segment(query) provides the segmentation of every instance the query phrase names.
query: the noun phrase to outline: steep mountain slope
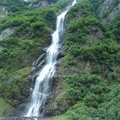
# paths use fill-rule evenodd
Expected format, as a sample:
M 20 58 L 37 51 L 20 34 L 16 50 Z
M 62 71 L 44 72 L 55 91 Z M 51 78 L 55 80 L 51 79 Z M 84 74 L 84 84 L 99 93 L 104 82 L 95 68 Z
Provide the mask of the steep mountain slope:
M 120 87 L 119 80 L 120 72 L 119 74 L 120 68 L 119 64 L 120 62 L 120 52 L 119 37 L 120 31 L 119 26 L 120 18 L 119 20 L 120 12 L 119 7 L 120 1 L 111 1 L 105 0 L 107 1 L 98 0 L 100 1 L 94 0 L 80 0 L 68 13 L 66 17 L 66 32 L 63 39 L 64 43 L 63 44 L 62 52 L 64 57 L 60 58 L 59 72 L 57 80 L 58 84 L 48 101 L 49 101 L 46 107 L 46 115 L 58 115 L 62 113 L 65 113 L 62 119 L 79 120 L 97 119 L 108 120 L 116 120 L 120 119 L 119 110 L 120 105 L 118 101 L 120 100 L 119 91 L 120 93 Z M 111 18 L 110 16 L 112 12 L 115 15 Z M 103 15 L 106 14 L 106 17 Z
M 8 12 L 8 16 L 7 17 L 0 20 L 0 33 L 1 31 L 0 40 L 0 97 L 0 101 L 4 101 L 4 103 L 9 104 L 10 104 L 13 109 L 20 104 L 26 101 L 30 94 L 30 88 L 31 88 L 34 81 L 32 78 L 32 74 L 34 74 L 37 69 L 41 69 L 39 67 L 34 70 L 34 67 L 39 64 L 36 62 L 40 55 L 43 54 L 43 59 L 44 57 L 44 51 L 46 50 L 42 49 L 46 47 L 50 44 L 51 40 L 51 32 L 53 31 L 55 23 L 56 14 L 60 13 L 59 12 L 59 9 L 64 8 L 66 5 L 67 1 L 61 1 L 50 7 L 49 6 L 44 8 L 36 7 L 29 7 L 29 10 L 23 8 L 23 7 L 19 6 L 20 10 L 19 12 L 19 10 L 15 12 L 11 10 L 10 12 L 9 9 L 11 9 L 12 3 L 10 7 L 7 2 L 10 0 L 6 1 L 3 1 L 4 6 Z M 4 113 L 9 116 L 8 112 L 12 113 L 14 115 L 21 114 L 19 110 L 16 110 L 12 112 L 11 107 L 9 111 L 8 106 L 7 108 L 7 112 Z M 6 108 L 6 106 L 3 106 L 0 115 L 3 113 Z M 25 106 L 23 104 L 19 106 L 23 106 L 22 109 L 23 110 Z M 18 1 L 18 3 L 20 2 L 21 4 L 25 2 Z M 14 3 L 12 8 L 16 7 Z M 35 60 L 36 64 L 32 65 Z M 27 7 L 27 5 L 24 6 Z M 38 61 L 39 63 L 39 58 Z
M 59 119 L 68 120 L 98 120 L 96 119 L 105 120 L 120 120 L 120 102 L 119 104 L 120 98 L 120 48 L 120 4 L 120 0 L 78 0 L 76 5 L 69 10 L 66 16 L 65 23 L 65 32 L 62 38 L 61 38 L 63 42 L 61 52 L 58 59 L 58 67 L 57 74 L 53 80 L 53 91 L 47 101 L 46 105 L 45 116 L 55 116 L 63 114 Z M 14 113 L 20 115 L 20 109 L 23 109 L 25 107 L 23 103 L 27 102 L 30 91 L 31 83 L 34 83 L 34 78 L 32 81 L 32 76 L 37 70 L 33 69 L 31 64 L 42 54 L 43 58 L 37 60 L 39 61 L 44 59 L 44 52 L 43 48 L 47 47 L 51 41 L 51 37 L 50 35 L 53 30 L 55 26 L 55 21 L 56 15 L 72 0 L 61 0 L 56 3 L 44 8 L 34 7 L 28 7 L 29 3 L 22 0 L 18 0 L 20 3 L 19 8 L 15 1 L 14 7 L 10 7 L 7 2 L 1 0 L 1 4 L 6 7 L 6 8 L 9 13 L 7 18 L 3 18 L 0 21 L 0 31 L 2 36 L 3 31 L 7 29 L 11 30 L 11 34 L 0 39 L 0 103 L 4 103 L 5 107 L 0 104 L 3 107 L 0 111 L 0 115 L 8 115 Z M 49 0 L 48 4 L 56 2 L 56 0 L 51 1 Z M 34 4 L 39 4 L 39 0 L 35 0 Z M 19 113 L 16 113 L 16 108 Z

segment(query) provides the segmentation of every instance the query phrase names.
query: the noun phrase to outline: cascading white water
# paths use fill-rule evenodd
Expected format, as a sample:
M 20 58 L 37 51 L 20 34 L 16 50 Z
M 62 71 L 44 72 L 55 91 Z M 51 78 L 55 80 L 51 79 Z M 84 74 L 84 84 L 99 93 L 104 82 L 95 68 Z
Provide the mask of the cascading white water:
M 56 29 L 52 35 L 52 42 L 50 46 L 47 50 L 46 57 L 46 63 L 42 69 L 39 73 L 36 79 L 35 85 L 32 93 L 31 102 L 30 104 L 27 112 L 24 116 L 27 117 L 31 117 L 35 116 L 38 117 L 40 113 L 39 114 L 40 109 L 43 105 L 45 102 L 48 95 L 50 94 L 51 90 L 51 80 L 54 75 L 54 74 L 56 70 L 56 59 L 59 52 L 60 45 L 59 42 L 59 33 L 64 30 L 63 29 L 64 20 L 65 16 L 68 10 L 67 8 L 67 10 L 60 14 L 57 18 Z M 74 0 L 71 6 L 73 6 L 76 2 L 76 0 Z

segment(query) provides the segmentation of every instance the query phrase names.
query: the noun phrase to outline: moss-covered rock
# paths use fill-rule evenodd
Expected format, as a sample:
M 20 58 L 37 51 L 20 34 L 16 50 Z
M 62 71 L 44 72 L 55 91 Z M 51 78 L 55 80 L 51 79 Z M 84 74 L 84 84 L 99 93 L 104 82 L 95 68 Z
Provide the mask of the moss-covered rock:
M 21 99 L 25 98 L 24 99 L 28 97 L 29 93 L 29 88 L 28 86 L 30 85 L 30 81 L 29 81 L 28 77 L 30 73 L 30 68 L 24 68 L 22 69 L 21 69 L 7 76 L 8 79 L 7 82 L 5 81 L 0 84 L 1 88 L 0 86 L 0 96 L 4 98 L 6 102 L 7 102 L 13 106 L 15 106 L 21 103 L 22 102 L 24 101 Z

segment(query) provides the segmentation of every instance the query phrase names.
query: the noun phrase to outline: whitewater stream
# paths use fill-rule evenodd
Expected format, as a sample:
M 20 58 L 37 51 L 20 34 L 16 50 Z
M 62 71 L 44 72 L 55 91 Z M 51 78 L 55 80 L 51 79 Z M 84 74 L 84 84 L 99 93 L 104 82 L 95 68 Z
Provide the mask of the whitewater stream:
M 46 99 L 49 95 L 51 91 L 52 83 L 52 79 L 56 70 L 57 55 L 58 55 L 60 47 L 59 38 L 60 35 L 59 34 L 62 30 L 63 32 L 63 28 L 65 16 L 71 6 L 73 6 L 76 2 L 76 0 L 74 0 L 72 3 L 72 5 L 68 7 L 68 9 L 60 14 L 61 15 L 57 16 L 56 26 L 56 30 L 53 32 L 52 37 L 52 42 L 50 46 L 48 48 L 46 54 L 46 60 L 45 64 L 41 70 L 40 70 L 38 75 L 35 81 L 35 85 L 33 90 L 32 93 L 31 97 L 31 101 L 28 107 L 28 109 L 25 115 L 23 116 L 28 117 L 37 117 L 42 116 L 42 113 L 41 108 L 45 103 Z

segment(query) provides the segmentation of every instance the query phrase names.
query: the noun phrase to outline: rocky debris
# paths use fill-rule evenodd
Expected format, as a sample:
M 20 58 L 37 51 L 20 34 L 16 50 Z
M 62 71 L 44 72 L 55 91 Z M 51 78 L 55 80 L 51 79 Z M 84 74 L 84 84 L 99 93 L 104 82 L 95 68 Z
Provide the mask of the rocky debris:
M 5 6 L 0 5 L 0 17 L 5 17 L 8 13 Z
M 6 7 L 4 6 L 0 6 L 0 9 L 3 13 L 7 13 Z
M 8 28 L 4 30 L 3 30 L 0 36 L 0 41 L 1 41 L 5 38 L 9 36 L 13 33 L 13 29 L 12 28 Z
M 35 2 L 33 2 L 29 0 L 23 0 L 26 2 L 30 2 L 30 5 L 28 6 L 33 7 L 45 7 L 49 5 L 48 1 L 46 0 L 41 1 L 37 3 Z
M 100 9 L 101 7 L 100 14 L 98 15 L 103 16 L 103 13 L 108 9 L 112 2 L 112 0 L 105 0 L 101 6 Z
M 4 6 L 0 6 L 0 10 L 1 10 L 5 12 L 6 12 L 6 8 Z
M 116 7 L 111 11 L 113 12 L 109 12 L 111 13 L 107 16 L 107 19 L 111 21 L 112 20 L 113 20 L 120 10 L 120 1 L 118 5 L 116 6 L 118 7 Z
M 40 7 L 45 7 L 49 5 L 49 3 L 45 0 L 44 1 L 40 1 L 38 5 Z
M 104 4 L 101 4 L 99 13 L 99 17 L 104 19 L 101 21 L 106 24 L 112 21 L 119 12 L 120 10 L 120 1 L 117 3 L 118 2 L 114 3 L 114 5 L 115 6 L 111 7 L 112 4 L 113 6 L 113 0 L 106 0 L 102 3 Z M 104 16 L 105 14 L 105 18 Z
M 63 96 L 64 96 L 64 91 L 59 93 L 58 92 L 58 96 L 53 93 L 50 97 L 51 98 L 47 98 L 50 100 L 46 101 L 49 103 L 47 105 L 46 103 L 45 109 L 44 116 L 57 116 L 63 113 L 69 108 L 68 101 L 67 100 L 61 101 Z M 59 100 L 55 100 L 58 99 L 58 98 L 60 97 L 60 99 Z

